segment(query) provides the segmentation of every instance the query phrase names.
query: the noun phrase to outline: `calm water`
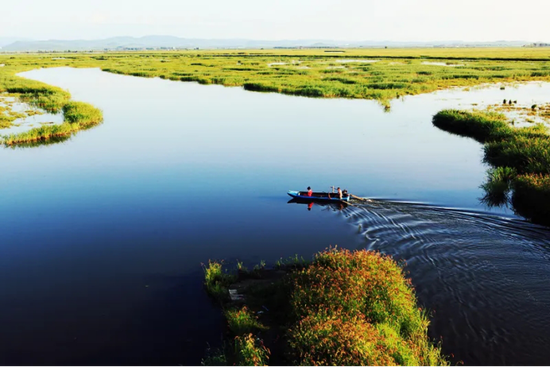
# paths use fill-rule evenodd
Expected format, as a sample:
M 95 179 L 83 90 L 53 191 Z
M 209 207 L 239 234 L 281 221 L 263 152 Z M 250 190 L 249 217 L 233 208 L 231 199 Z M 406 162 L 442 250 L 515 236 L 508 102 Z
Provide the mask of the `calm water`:
M 431 126 L 431 115 L 445 107 L 466 107 L 473 103 L 496 103 L 505 98 L 534 100 L 550 93 L 548 86 L 530 85 L 512 90 L 487 89 L 416 96 L 395 102 L 389 114 L 373 101 L 315 99 L 247 92 L 241 89 L 108 74 L 95 69 L 56 68 L 31 71 L 22 75 L 70 90 L 74 99 L 92 103 L 104 111 L 105 123 L 59 144 L 25 149 L 0 149 L 0 220 L 2 230 L 0 256 L 0 364 L 199 364 L 208 343 L 220 344 L 224 320 L 203 291 L 201 264 L 211 259 L 241 260 L 250 265 L 265 259 L 268 263 L 297 253 L 306 257 L 335 244 L 343 247 L 377 249 L 405 260 L 422 304 L 433 311 L 432 337 L 442 336 L 444 351 L 469 364 L 549 364 L 550 290 L 545 282 L 550 274 L 550 231 L 517 219 L 509 209 L 487 209 L 479 201 L 487 167 L 481 163 L 482 147 L 473 140 L 450 135 Z M 309 185 L 320 192 L 336 184 L 357 195 L 378 198 L 371 204 L 341 210 L 330 207 L 288 204 L 287 189 L 303 189 Z

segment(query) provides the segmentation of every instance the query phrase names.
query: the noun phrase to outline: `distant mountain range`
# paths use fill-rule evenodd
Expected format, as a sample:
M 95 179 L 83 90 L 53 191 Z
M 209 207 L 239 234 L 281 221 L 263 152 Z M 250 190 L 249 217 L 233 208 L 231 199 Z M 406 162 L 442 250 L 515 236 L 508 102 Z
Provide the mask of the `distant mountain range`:
M 417 42 L 375 41 L 348 42 L 344 41 L 320 40 L 280 40 L 274 41 L 268 40 L 232 39 L 192 39 L 169 36 L 146 36 L 142 37 L 117 37 L 95 40 L 38 40 L 10 38 L 0 38 L 0 52 L 73 51 L 126 50 L 131 49 L 196 49 L 252 49 L 259 48 L 334 47 L 435 47 L 516 47 L 532 44 L 532 42 L 520 41 L 471 42 L 457 41 Z
M 19 41 L 31 41 L 33 40 L 23 38 L 7 37 L 0 37 L 0 49 L 5 46 L 13 43 Z

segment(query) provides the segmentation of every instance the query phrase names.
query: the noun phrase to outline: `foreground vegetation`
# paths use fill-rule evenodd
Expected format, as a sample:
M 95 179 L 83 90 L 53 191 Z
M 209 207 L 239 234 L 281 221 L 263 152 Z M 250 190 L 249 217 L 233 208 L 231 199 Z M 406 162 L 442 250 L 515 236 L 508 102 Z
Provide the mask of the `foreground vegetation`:
M 221 263 L 211 262 L 205 270 L 205 284 L 209 293 L 222 303 L 228 324 L 228 339 L 220 352 L 209 355 L 205 360 L 205 364 L 271 365 L 448 365 L 447 360 L 441 354 L 440 349 L 432 344 L 427 336 L 428 319 L 425 312 L 419 308 L 409 280 L 405 278 L 401 267 L 390 258 L 375 252 L 330 249 L 316 255 L 311 263 L 293 261 L 273 270 L 258 268 L 250 272 L 241 269 L 236 276 L 223 272 Z M 244 295 L 243 301 L 231 302 L 229 289 Z
M 486 192 L 485 201 L 490 204 L 501 205 L 510 202 L 517 213 L 537 223 L 550 225 L 550 137 L 547 133 L 547 129 L 542 123 L 528 127 L 514 128 L 504 115 L 492 112 L 444 110 L 436 114 L 433 119 L 433 124 L 442 129 L 459 135 L 471 137 L 484 144 L 484 161 L 494 167 L 489 172 L 488 180 L 483 186 Z

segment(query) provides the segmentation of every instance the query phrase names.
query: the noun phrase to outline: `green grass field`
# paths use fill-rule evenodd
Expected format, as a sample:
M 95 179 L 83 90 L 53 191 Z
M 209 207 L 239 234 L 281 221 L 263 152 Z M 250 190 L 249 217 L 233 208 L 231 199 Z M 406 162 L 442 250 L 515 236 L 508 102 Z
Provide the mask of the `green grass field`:
M 33 69 L 64 66 L 75 67 L 98 67 L 107 72 L 144 77 L 157 77 L 178 81 L 192 81 L 204 84 L 219 84 L 227 86 L 241 86 L 250 91 L 271 92 L 322 98 L 348 98 L 375 99 L 389 109 L 392 100 L 401 96 L 419 94 L 452 87 L 465 87 L 488 83 L 508 83 L 537 80 L 550 82 L 550 50 L 542 48 L 510 48 L 496 49 L 474 48 L 432 48 L 428 49 L 370 49 L 324 50 L 320 49 L 264 50 L 231 50 L 148 52 L 73 53 L 0 54 L 0 92 L 16 93 L 32 104 L 51 112 L 60 111 L 71 97 L 67 92 L 55 87 L 17 77 L 16 73 Z

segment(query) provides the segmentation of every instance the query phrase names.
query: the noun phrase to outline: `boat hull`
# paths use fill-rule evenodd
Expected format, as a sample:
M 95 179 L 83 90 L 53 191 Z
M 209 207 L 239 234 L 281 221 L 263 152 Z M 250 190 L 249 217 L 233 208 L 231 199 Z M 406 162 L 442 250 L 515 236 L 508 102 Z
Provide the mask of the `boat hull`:
M 307 192 L 303 192 L 290 190 L 286 193 L 290 196 L 294 198 L 309 201 L 314 201 L 337 202 L 344 201 L 346 202 L 350 200 L 351 196 L 343 196 L 341 200 L 336 193 L 313 192 L 312 196 L 307 196 Z

